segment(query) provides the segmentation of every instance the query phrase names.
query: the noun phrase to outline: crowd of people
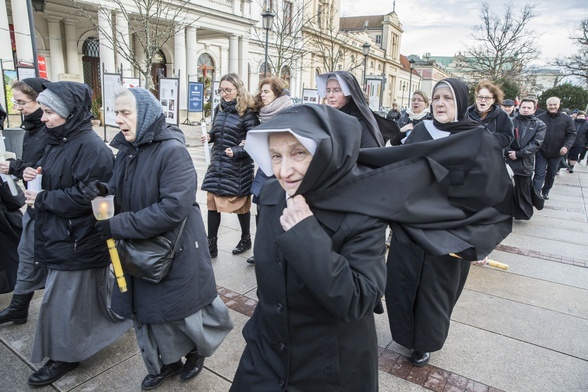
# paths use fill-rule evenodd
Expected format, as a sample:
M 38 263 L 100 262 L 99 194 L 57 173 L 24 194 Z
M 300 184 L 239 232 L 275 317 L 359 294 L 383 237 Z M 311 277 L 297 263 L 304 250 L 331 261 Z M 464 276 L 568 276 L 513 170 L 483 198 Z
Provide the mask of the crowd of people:
M 322 105 L 294 105 L 284 80 L 274 77 L 261 78 L 255 96 L 249 93 L 240 77 L 232 72 L 221 77 L 218 93 L 221 98 L 208 133 L 201 140 L 211 147 L 211 161 L 199 189 L 207 192 L 207 229 L 195 196 L 199 183 L 181 129 L 167 123 L 160 103 L 147 89 L 122 87 L 115 94 L 116 123 L 121 130 L 107 147 L 91 128 L 91 92 L 85 84 L 29 78 L 13 84 L 14 104 L 23 116 L 22 128 L 26 130 L 22 158 L 0 163 L 0 174 L 24 180 L 24 188 L 15 195 L 4 180 L 0 186 L 5 260 L 0 271 L 0 292 L 14 292 L 9 306 L 0 313 L 0 323 L 25 324 L 34 291 L 44 288 L 31 355 L 33 363 L 47 361 L 28 378 L 31 386 L 49 385 L 133 328 L 147 374 L 140 385 L 145 391 L 159 387 L 167 378 L 178 375 L 184 382 L 197 376 L 234 326 L 226 306 L 218 295 L 211 259 L 218 256 L 221 213 L 237 213 L 242 236 L 231 254 L 255 251 L 246 261 L 255 266 L 258 304 L 242 332 L 246 345 L 233 380 L 231 391 L 288 390 L 376 391 L 378 387 L 378 349 L 374 314 L 386 311 L 393 340 L 411 351 L 410 362 L 418 367 L 428 364 L 432 352 L 442 349 L 448 334 L 452 311 L 460 296 L 472 264 L 483 265 L 489 253 L 511 232 L 513 218 L 530 220 L 535 209 L 542 209 L 564 159 L 571 174 L 588 149 L 586 113 L 579 111 L 573 118 L 561 111 L 559 97 L 548 98 L 546 111 L 536 116 L 537 100 L 525 97 L 517 106 L 491 81 L 482 81 L 475 87 L 473 105 L 469 103 L 468 85 L 450 77 L 435 84 L 430 95 L 421 90 L 413 92 L 408 110 L 392 109 L 385 120 L 372 112 L 355 76 L 340 70 L 315 77 Z M 106 240 L 127 243 L 163 236 L 175 245 L 168 275 L 156 283 L 127 273 L 125 290 L 116 286 Z M 92 200 L 114 195 L 114 216 L 96 220 Z M 257 206 L 255 244 L 250 233 L 252 202 Z M 387 227 L 391 228 L 388 252 L 384 246 Z

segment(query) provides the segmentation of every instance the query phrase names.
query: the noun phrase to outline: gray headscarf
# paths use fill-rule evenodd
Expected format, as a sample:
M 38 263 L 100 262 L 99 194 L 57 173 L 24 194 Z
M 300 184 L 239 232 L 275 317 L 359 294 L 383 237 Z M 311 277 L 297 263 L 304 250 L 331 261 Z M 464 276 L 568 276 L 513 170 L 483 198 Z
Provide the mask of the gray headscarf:
M 135 142 L 136 143 L 140 141 L 142 137 L 153 123 L 163 114 L 163 110 L 161 104 L 151 92 L 141 87 L 134 87 L 128 89 L 134 96 L 136 101 L 137 115 L 137 130 Z

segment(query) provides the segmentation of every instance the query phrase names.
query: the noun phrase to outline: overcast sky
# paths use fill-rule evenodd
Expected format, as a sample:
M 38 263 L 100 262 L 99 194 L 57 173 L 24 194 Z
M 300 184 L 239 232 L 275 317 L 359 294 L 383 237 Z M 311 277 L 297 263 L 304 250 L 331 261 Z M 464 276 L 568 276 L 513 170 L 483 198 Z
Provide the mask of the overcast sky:
M 439 56 L 452 56 L 471 44 L 472 26 L 482 23 L 481 18 L 482 2 L 467 0 L 451 0 L 437 1 L 411 0 L 407 1 L 397 0 L 395 10 L 404 29 L 401 46 L 401 54 L 406 55 L 415 54 L 421 56 L 427 52 Z M 586 0 L 538 0 L 534 2 L 513 2 L 516 16 L 525 4 L 536 4 L 535 12 L 537 16 L 529 26 L 539 36 L 538 45 L 542 53 L 536 64 L 541 65 L 549 64 L 549 60 L 559 56 L 567 56 L 573 53 L 576 49 L 569 38 L 573 31 L 578 28 L 582 19 L 588 17 L 588 9 Z M 393 9 L 393 0 L 341 0 L 341 16 L 380 15 L 390 13 Z M 504 16 L 504 5 L 509 1 L 493 0 L 488 2 L 492 11 L 500 17 Z

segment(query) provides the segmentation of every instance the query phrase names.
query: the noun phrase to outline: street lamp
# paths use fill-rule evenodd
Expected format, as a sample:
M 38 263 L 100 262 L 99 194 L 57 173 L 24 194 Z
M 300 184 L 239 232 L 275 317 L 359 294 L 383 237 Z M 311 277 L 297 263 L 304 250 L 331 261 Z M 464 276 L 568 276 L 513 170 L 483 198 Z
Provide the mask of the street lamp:
M 263 27 L 266 31 L 265 48 L 265 52 L 264 73 L 264 77 L 267 77 L 268 65 L 268 49 L 269 41 L 268 43 L 269 35 L 269 31 L 271 30 L 273 22 L 273 18 L 275 17 L 275 13 L 274 15 L 269 8 L 261 14 L 262 18 L 262 23 Z
M 32 47 L 33 61 L 35 72 L 35 76 L 38 77 L 40 76 L 39 72 L 39 68 L 37 51 L 35 29 L 34 25 L 33 8 L 37 12 L 44 12 L 45 8 L 45 0 L 27 0 L 27 9 L 29 22 L 31 43 Z
M 413 72 L 415 61 L 414 59 L 410 59 L 409 62 L 410 73 L 409 82 L 409 91 L 408 98 L 411 99 L 411 95 L 412 81 Z
M 367 42 L 366 42 L 362 45 L 362 49 L 364 57 L 364 92 L 368 91 L 367 90 L 367 57 L 369 53 L 371 45 Z
M 402 82 L 401 88 L 402 90 L 401 107 L 402 109 L 404 106 L 403 104 L 404 100 L 406 86 L 406 82 Z

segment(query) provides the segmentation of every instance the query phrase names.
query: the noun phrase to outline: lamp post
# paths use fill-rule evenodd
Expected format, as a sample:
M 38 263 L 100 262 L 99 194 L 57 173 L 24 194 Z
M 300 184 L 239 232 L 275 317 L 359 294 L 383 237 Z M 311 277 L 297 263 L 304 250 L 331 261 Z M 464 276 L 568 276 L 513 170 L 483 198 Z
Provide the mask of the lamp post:
M 410 101 L 411 97 L 412 79 L 413 72 L 415 61 L 414 59 L 410 59 L 409 62 L 410 73 L 409 82 L 409 89 L 408 98 Z
M 34 25 L 33 8 L 37 12 L 44 12 L 45 8 L 45 0 L 27 0 L 27 10 L 29 22 L 31 43 L 32 47 L 33 61 L 35 72 L 35 76 L 38 77 L 40 76 L 39 71 L 39 67 L 37 51 L 35 29 Z
M 368 91 L 367 90 L 367 57 L 369 53 L 371 45 L 367 42 L 366 42 L 362 45 L 362 49 L 364 57 L 364 92 Z
M 268 65 L 268 59 L 269 31 L 271 30 L 273 22 L 273 18 L 275 17 L 275 13 L 274 15 L 269 8 L 262 13 L 262 23 L 263 27 L 266 31 L 265 48 L 265 52 L 264 73 L 264 77 L 267 77 Z
M 402 82 L 401 88 L 402 90 L 401 107 L 402 109 L 404 106 L 403 104 L 404 100 L 406 86 L 406 82 Z

